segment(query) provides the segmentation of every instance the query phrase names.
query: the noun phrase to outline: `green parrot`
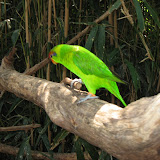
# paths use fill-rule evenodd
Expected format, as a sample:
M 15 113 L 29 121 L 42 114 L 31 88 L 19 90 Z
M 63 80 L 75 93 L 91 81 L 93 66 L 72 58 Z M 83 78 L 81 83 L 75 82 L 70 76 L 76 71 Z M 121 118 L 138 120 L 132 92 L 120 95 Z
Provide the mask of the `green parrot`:
M 101 88 L 105 88 L 115 96 L 122 102 L 125 107 L 127 105 L 121 96 L 117 85 L 116 82 L 124 83 L 124 82 L 115 76 L 109 69 L 102 60 L 101 61 L 98 57 L 88 50 L 80 46 L 76 45 L 73 45 L 61 44 L 56 46 L 52 49 L 51 50 L 49 54 L 49 57 L 54 64 L 55 64 L 59 63 L 63 65 L 72 72 L 81 78 L 82 80 L 89 92 L 89 96 L 84 100 L 92 98 L 97 98 L 97 96 L 95 96 L 96 92 L 97 89 Z

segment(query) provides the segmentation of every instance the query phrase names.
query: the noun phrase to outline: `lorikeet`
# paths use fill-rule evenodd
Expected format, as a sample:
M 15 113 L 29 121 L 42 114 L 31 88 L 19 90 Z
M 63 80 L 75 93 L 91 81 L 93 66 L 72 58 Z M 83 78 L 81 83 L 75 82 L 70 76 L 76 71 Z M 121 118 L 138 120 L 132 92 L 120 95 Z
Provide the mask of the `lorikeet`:
M 100 88 L 105 88 L 109 91 L 115 96 L 122 102 L 125 107 L 127 105 L 126 104 L 119 92 L 118 86 L 117 86 L 116 82 L 124 83 L 124 82 L 115 76 L 104 63 L 103 61 L 98 58 L 98 57 L 88 50 L 80 46 L 76 45 L 73 45 L 61 44 L 56 46 L 52 49 L 51 50 L 49 54 L 49 57 L 54 64 L 55 64 L 59 63 L 63 65 L 68 69 L 75 74 L 80 77 L 86 86 L 90 94 L 90 97 L 94 97 L 96 93 L 96 90 Z

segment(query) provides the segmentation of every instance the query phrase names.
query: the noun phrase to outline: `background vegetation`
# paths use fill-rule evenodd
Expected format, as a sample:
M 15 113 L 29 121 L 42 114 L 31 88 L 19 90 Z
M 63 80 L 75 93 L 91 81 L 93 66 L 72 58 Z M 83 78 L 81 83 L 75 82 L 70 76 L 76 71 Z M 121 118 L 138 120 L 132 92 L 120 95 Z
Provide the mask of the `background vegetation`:
M 99 23 L 94 23 L 94 20 L 98 18 L 108 10 L 114 3 L 119 4 L 124 1 L 98 0 L 61 0 L 57 1 L 53 0 L 0 0 L 0 60 L 9 53 L 12 47 L 17 47 L 17 53 L 15 59 L 15 69 L 20 72 L 23 72 L 41 61 L 48 56 L 49 50 L 54 46 L 61 43 L 66 43 L 89 25 L 91 30 L 72 44 L 77 44 L 85 47 L 94 53 L 106 63 L 108 67 L 128 83 L 128 85 L 118 84 L 122 96 L 128 104 L 142 97 L 155 95 L 160 91 L 160 23 L 159 19 L 160 7 L 160 0 L 129 0 L 112 12 L 109 16 Z M 35 123 L 41 124 L 41 127 L 27 131 L 1 132 L 0 139 L 3 143 L 19 147 L 20 149 L 16 159 L 27 159 L 31 159 L 31 150 L 46 151 L 50 153 L 66 153 L 77 152 L 77 159 L 84 159 L 84 152 L 88 152 L 93 159 L 114 159 L 113 157 L 93 146 L 76 136 L 53 124 L 43 110 L 29 102 L 19 98 L 12 94 L 6 92 L 0 100 L 0 127 L 24 125 Z M 61 65 L 57 65 L 47 64 L 49 65 L 39 70 L 34 76 L 46 79 L 53 81 L 60 82 L 66 75 L 72 78 L 76 76 L 64 69 Z M 120 104 L 120 102 L 104 89 L 101 89 L 96 92 L 101 98 L 110 102 Z M 14 159 L 16 158 L 9 155 L 0 154 L 3 159 Z M 28 154 L 23 158 L 24 151 Z M 49 159 L 54 159 L 54 156 L 50 156 Z

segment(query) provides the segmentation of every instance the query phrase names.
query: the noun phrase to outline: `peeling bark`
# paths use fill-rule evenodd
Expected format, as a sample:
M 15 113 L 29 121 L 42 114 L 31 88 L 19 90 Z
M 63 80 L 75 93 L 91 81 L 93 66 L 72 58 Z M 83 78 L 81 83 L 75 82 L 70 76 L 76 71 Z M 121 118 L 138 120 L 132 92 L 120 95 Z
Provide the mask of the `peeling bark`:
M 9 92 L 13 93 L 19 97 L 23 98 L 36 104 L 44 109 L 50 118 L 52 122 L 61 127 L 77 135 L 86 140 L 90 143 L 98 147 L 116 157 L 122 160 L 148 160 L 146 159 L 159 160 L 160 158 L 160 111 L 160 94 L 155 96 L 141 99 L 134 102 L 130 104 L 124 109 L 117 106 L 98 99 L 88 100 L 82 103 L 77 105 L 77 101 L 81 97 L 85 95 L 79 91 L 71 89 L 63 84 L 53 82 L 19 73 L 12 68 L 14 67 L 7 67 L 7 66 L 4 60 L 2 60 L 2 64 L 0 68 L 0 87 Z

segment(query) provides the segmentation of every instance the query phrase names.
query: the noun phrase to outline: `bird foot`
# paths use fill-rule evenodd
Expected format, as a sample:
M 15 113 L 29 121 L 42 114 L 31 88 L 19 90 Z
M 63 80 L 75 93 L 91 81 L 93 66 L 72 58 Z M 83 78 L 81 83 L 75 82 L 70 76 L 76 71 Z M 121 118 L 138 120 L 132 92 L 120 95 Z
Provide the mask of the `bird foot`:
M 81 79 L 74 78 L 76 79 L 72 80 L 71 85 L 70 85 L 72 89 L 74 84 L 76 82 L 78 82 L 82 84 L 83 83 Z
M 78 104 L 83 102 L 89 99 L 95 99 L 99 98 L 99 96 L 95 96 L 95 95 L 89 93 L 85 98 L 80 98 L 80 100 L 76 103 Z

